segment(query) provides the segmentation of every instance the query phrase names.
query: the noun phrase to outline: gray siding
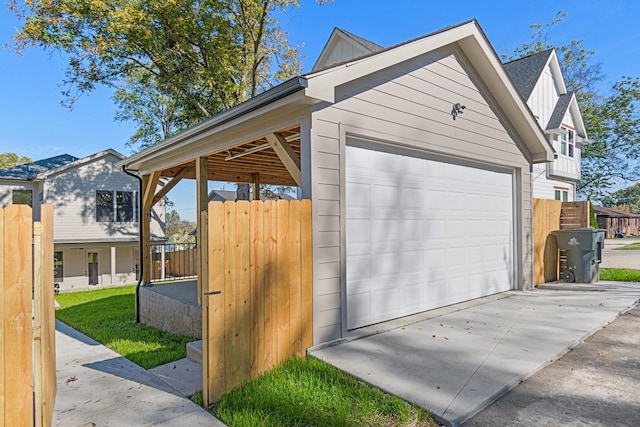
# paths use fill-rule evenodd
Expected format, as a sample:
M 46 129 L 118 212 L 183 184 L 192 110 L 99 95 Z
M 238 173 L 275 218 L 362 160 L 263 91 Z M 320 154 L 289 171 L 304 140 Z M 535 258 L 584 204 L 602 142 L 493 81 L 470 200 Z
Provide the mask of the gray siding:
M 54 238 L 56 242 L 81 242 L 138 241 L 138 222 L 96 222 L 96 190 L 139 192 L 138 181 L 115 167 L 115 163 L 120 160 L 117 156 L 107 155 L 93 161 L 74 167 L 65 170 L 48 178 L 45 183 L 44 203 L 53 204 L 55 219 Z M 163 236 L 162 225 L 164 218 L 164 207 L 156 204 L 152 216 L 152 235 Z
M 418 67 L 412 61 L 404 71 L 397 66 L 351 83 L 338 89 L 335 104 L 312 111 L 310 155 L 314 235 L 314 345 L 341 338 L 346 331 L 342 306 L 346 300 L 342 292 L 345 273 L 343 220 L 340 216 L 344 207 L 339 203 L 344 197 L 343 157 L 346 135 L 357 136 L 406 146 L 442 155 L 511 168 L 516 172 L 516 246 L 515 268 L 518 274 L 516 287 L 520 289 L 530 287 L 532 267 L 531 250 L 531 179 L 529 164 L 491 106 L 491 99 L 482 95 L 457 58 L 450 52 Z M 450 115 L 453 104 L 458 102 L 467 107 L 455 122 Z

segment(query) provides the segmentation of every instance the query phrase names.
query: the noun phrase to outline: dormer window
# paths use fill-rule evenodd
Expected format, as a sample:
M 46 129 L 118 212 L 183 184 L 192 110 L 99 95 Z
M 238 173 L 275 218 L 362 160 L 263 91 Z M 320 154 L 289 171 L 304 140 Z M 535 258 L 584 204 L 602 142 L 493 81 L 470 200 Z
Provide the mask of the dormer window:
M 563 132 L 559 134 L 558 138 L 559 142 L 559 150 L 561 155 L 567 156 L 573 158 L 575 153 L 575 139 L 573 130 L 562 127 Z
M 568 132 L 568 156 L 570 157 L 574 157 L 575 142 L 574 135 L 574 131 L 569 129 Z

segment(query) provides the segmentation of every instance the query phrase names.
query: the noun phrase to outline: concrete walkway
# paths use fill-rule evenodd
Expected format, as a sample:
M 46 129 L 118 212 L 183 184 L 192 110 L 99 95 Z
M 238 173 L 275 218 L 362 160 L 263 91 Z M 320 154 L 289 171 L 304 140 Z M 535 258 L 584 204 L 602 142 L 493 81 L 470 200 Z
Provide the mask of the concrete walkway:
M 115 426 L 151 426 L 174 427 L 191 426 L 225 427 L 222 423 L 203 409 L 184 397 L 176 390 L 156 376 L 61 322 L 56 321 L 57 393 L 54 411 L 53 425 L 58 427 Z
M 373 385 L 428 409 L 439 421 L 451 426 L 457 426 L 515 387 L 523 380 L 560 357 L 570 349 L 632 307 L 640 300 L 640 285 L 615 282 L 601 282 L 594 285 L 567 284 L 547 285 L 528 292 L 510 292 L 453 306 L 405 319 L 406 324 L 395 329 L 361 338 L 332 347 L 312 351 L 311 354 Z

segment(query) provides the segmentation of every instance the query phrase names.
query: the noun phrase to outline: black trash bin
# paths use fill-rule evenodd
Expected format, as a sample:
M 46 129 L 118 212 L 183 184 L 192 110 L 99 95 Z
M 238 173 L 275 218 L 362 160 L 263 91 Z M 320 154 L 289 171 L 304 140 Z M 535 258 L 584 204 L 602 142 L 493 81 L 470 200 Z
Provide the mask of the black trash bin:
M 597 282 L 599 279 L 599 271 L 604 243 L 605 231 L 603 230 L 588 228 L 576 228 L 578 229 L 562 230 L 553 231 L 552 234 L 556 236 L 557 240 L 558 248 L 566 251 L 567 265 L 567 270 L 561 273 L 561 279 L 566 282 L 587 283 Z

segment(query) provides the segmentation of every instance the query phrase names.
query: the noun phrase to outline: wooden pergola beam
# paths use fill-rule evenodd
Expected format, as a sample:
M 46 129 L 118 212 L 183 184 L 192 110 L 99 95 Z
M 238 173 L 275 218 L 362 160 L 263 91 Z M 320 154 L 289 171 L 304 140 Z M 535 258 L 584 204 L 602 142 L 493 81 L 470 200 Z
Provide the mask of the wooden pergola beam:
M 158 183 L 161 176 L 161 171 L 155 171 L 149 175 L 144 175 L 148 178 L 145 183 L 143 179 L 144 193 L 142 202 L 143 206 L 147 206 L 150 210 L 153 205 L 153 201 Z
M 285 137 L 278 133 L 267 134 L 266 137 L 267 141 L 271 144 L 271 146 L 291 176 L 298 186 L 301 186 L 301 177 L 300 160 L 291 146 L 286 140 Z
M 159 192 L 155 194 L 153 198 L 152 205 L 156 204 L 172 189 L 190 172 L 189 168 L 183 167 L 177 175 L 163 187 Z

